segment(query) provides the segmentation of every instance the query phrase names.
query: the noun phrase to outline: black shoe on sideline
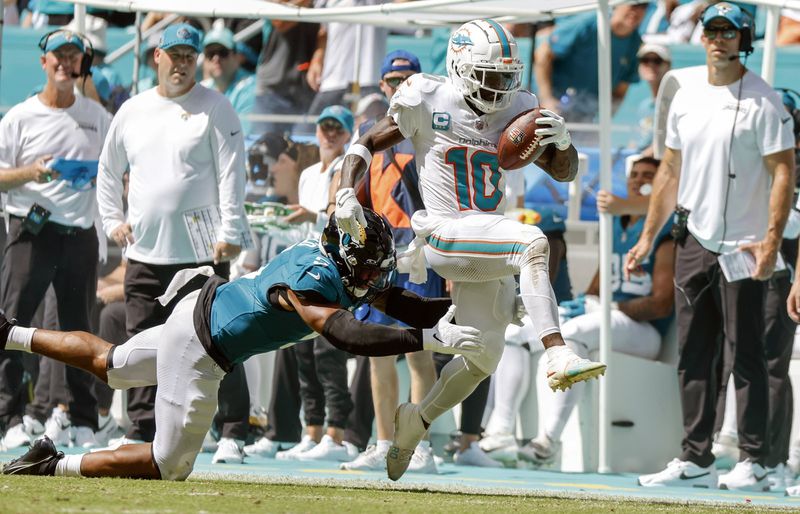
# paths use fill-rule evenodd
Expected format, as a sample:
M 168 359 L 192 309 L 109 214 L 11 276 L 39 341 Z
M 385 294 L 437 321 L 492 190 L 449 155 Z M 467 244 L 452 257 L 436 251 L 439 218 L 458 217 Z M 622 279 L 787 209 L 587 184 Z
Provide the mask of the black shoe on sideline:
M 10 330 L 15 324 L 15 320 L 9 320 L 2 314 L 0 314 L 0 350 L 4 350 L 9 336 Z
M 35 441 L 29 451 L 22 456 L 5 465 L 2 472 L 7 475 L 15 474 L 22 475 L 54 475 L 57 462 L 64 457 L 63 452 L 57 451 L 55 446 L 49 437 L 45 436 Z

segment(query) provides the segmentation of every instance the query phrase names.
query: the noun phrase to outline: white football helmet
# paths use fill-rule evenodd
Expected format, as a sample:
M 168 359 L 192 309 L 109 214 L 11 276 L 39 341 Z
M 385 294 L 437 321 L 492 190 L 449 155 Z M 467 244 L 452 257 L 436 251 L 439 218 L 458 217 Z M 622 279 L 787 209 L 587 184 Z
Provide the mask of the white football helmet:
M 448 76 L 456 89 L 484 113 L 492 113 L 508 107 L 514 95 L 520 88 L 523 65 L 518 56 L 518 49 L 514 37 L 497 22 L 487 19 L 479 19 L 467 23 L 458 28 L 451 36 L 448 47 L 446 62 Z

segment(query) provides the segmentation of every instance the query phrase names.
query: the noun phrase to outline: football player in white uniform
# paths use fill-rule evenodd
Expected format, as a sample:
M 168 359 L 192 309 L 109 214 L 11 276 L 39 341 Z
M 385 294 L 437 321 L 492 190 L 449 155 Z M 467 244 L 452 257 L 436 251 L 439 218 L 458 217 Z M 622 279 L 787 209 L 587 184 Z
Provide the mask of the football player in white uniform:
M 429 395 L 419 404 L 401 404 L 395 415 L 395 437 L 387 458 L 388 477 L 396 481 L 405 472 L 414 449 L 433 420 L 467 397 L 484 378 L 494 372 L 504 349 L 504 332 L 515 312 L 515 273 L 520 275 L 520 296 L 537 329 L 549 359 L 548 378 L 552 389 L 565 389 L 575 383 L 604 373 L 606 365 L 577 357 L 564 343 L 559 329 L 557 305 L 548 278 L 548 242 L 539 228 L 504 218 L 504 171 L 499 166 L 496 152 L 499 136 L 510 120 L 518 114 L 538 106 L 537 97 L 526 91 L 519 91 L 522 68 L 514 38 L 494 20 L 476 20 L 462 25 L 450 39 L 447 56 L 447 78 L 420 74 L 408 78 L 393 97 L 388 115 L 350 147 L 343 163 L 341 185 L 336 197 L 336 215 L 341 227 L 357 238 L 363 219 L 353 188 L 356 177 L 368 167 L 372 154 L 408 138 L 414 142 L 419 167 L 420 189 L 426 209 L 416 212 L 411 221 L 417 237 L 411 248 L 419 253 L 406 256 L 412 276 L 421 269 L 422 251 L 430 266 L 442 277 L 454 281 L 452 296 L 460 317 L 481 330 L 486 350 L 480 356 L 458 357 L 446 365 Z M 536 164 L 555 176 L 570 181 L 576 176 L 578 157 L 562 117 L 544 110 L 545 117 L 537 119 L 540 144 L 548 146 Z

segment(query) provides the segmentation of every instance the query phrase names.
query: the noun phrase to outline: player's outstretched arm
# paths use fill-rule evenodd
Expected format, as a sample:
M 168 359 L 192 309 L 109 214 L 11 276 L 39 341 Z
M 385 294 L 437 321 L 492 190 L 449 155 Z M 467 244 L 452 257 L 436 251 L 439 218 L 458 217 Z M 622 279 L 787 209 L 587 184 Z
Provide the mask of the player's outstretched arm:
M 339 228 L 350 235 L 354 240 L 359 240 L 360 231 L 358 225 L 366 226 L 366 220 L 363 215 L 363 211 L 356 197 L 353 187 L 357 178 L 368 169 L 374 152 L 385 150 L 401 142 L 405 138 L 392 118 L 387 116 L 378 122 L 355 142 L 350 146 L 343 159 L 339 189 L 336 194 L 335 213 Z
M 432 298 L 420 296 L 410 291 L 400 287 L 393 287 L 378 297 L 371 305 L 393 318 L 415 328 L 423 329 L 433 327 L 446 313 L 452 302 L 450 298 Z
M 314 303 L 298 297 L 293 291 L 287 289 L 287 298 L 291 306 L 309 327 L 323 336 L 337 348 L 356 355 L 371 356 L 383 356 L 427 350 L 443 353 L 471 355 L 480 354 L 484 348 L 479 330 L 471 327 L 464 327 L 450 323 L 454 314 L 454 307 L 447 311 L 433 329 L 403 329 L 362 322 L 355 319 L 352 313 L 334 304 L 323 305 Z

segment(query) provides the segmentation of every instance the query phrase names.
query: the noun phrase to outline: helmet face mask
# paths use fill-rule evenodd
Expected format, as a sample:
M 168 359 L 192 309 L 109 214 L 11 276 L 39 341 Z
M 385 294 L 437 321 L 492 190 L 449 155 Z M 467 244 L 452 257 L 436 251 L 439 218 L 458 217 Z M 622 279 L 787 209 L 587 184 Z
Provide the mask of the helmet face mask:
M 491 113 L 507 108 L 510 104 L 514 95 L 521 87 L 521 75 L 524 67 L 518 56 L 517 45 L 513 37 L 501 26 L 492 20 L 475 20 L 465 24 L 455 31 L 449 42 L 447 56 L 447 72 L 451 82 L 463 96 L 484 113 Z
M 396 259 L 394 241 L 388 224 L 378 214 L 364 207 L 364 213 L 367 220 L 367 227 L 362 227 L 362 243 L 356 242 L 346 233 L 340 231 L 333 215 L 322 235 L 321 242 L 324 251 L 336 264 L 346 291 L 354 302 L 369 303 L 379 294 L 389 289 L 394 282 L 396 270 Z

